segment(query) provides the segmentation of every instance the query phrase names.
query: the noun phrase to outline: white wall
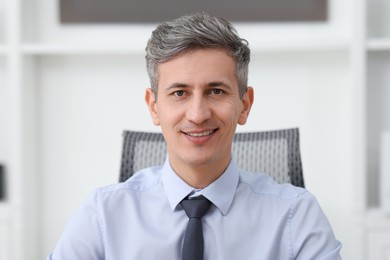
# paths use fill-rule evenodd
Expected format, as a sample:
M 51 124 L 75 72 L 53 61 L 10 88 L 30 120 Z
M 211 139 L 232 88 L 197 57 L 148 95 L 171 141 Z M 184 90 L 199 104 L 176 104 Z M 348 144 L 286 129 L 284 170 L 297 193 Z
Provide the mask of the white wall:
M 4 0 L 0 0 L 0 44 L 4 42 L 5 41 L 4 37 L 5 33 L 5 5 Z

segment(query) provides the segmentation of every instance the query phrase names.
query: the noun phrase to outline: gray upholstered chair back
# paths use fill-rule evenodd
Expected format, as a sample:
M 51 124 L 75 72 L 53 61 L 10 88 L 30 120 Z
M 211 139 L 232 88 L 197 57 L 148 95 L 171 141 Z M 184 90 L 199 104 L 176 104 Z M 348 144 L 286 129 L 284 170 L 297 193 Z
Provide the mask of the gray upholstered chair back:
M 244 133 L 236 133 L 234 137 L 232 149 L 233 157 L 239 167 L 245 170 L 255 172 L 261 172 L 270 175 L 279 183 L 290 183 L 296 186 L 304 187 L 304 182 L 301 161 L 299 139 L 299 132 L 298 128 L 287 129 L 268 131 Z M 137 171 L 144 168 L 163 164 L 166 158 L 166 146 L 165 141 L 161 133 L 140 132 L 132 131 L 123 131 L 123 146 L 121 163 L 120 182 L 124 181 L 130 177 Z

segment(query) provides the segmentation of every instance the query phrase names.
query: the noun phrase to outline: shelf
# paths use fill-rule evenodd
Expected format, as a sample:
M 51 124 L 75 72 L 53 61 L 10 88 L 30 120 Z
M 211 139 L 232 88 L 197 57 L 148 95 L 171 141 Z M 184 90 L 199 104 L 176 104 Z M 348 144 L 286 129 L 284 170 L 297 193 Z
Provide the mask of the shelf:
M 372 38 L 367 41 L 367 50 L 372 51 L 390 51 L 390 38 Z
M 273 52 L 301 52 L 322 51 L 346 51 L 349 47 L 349 43 L 346 41 L 334 41 L 326 40 L 322 41 L 318 40 L 316 41 L 302 41 L 276 42 L 260 43 L 250 44 L 251 50 L 252 53 Z
M 136 46 L 119 46 L 111 45 L 93 46 L 83 45 L 85 46 L 66 45 L 44 44 L 45 45 L 37 44 L 23 44 L 22 47 L 22 53 L 29 55 L 70 55 L 74 54 L 79 55 L 93 55 L 97 54 L 118 55 L 132 55 L 140 53 L 143 53 L 143 49 L 139 48 Z
M 79 45 L 43 44 L 22 44 L 22 53 L 28 55 L 97 55 L 129 55 L 144 54 L 144 50 L 145 46 L 133 45 L 100 45 L 102 46 L 96 45 Z M 251 44 L 251 49 L 252 53 L 277 52 L 299 52 L 322 51 L 347 51 L 349 46 L 347 42 L 317 41 L 319 42 L 291 42 L 287 44 L 283 42 L 279 43 L 272 42 L 257 44 Z M 1 47 L 0 52 L 1 54 Z

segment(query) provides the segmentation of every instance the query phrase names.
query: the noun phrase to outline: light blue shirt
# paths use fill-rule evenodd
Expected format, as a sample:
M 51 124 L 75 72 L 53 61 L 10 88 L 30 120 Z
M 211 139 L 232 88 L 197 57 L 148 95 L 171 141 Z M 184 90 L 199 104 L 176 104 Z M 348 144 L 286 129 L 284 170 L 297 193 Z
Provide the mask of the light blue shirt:
M 307 190 L 287 184 L 277 184 L 268 176 L 257 173 L 244 172 L 232 161 L 223 175 L 199 192 L 214 204 L 202 219 L 203 227 L 205 260 L 249 260 L 324 259 L 341 259 L 339 253 L 342 244 L 336 240 L 329 223 L 314 197 Z M 48 260 L 153 260 L 158 259 L 177 260 L 181 259 L 181 250 L 188 219 L 179 202 L 195 191 L 174 173 L 167 159 L 162 167 L 155 167 L 142 170 L 125 182 L 98 189 L 72 217 L 53 253 L 49 255 Z

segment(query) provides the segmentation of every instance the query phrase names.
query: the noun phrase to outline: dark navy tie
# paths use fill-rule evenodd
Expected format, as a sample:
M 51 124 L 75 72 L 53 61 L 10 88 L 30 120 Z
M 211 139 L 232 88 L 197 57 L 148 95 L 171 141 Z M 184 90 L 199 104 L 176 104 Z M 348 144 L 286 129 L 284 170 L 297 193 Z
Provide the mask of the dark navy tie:
M 182 260 L 203 260 L 204 251 L 203 248 L 203 234 L 201 218 L 203 217 L 210 207 L 211 202 L 204 197 L 200 196 L 192 199 L 186 199 L 181 202 L 181 204 L 186 213 L 189 218 L 184 240 L 182 254 Z

